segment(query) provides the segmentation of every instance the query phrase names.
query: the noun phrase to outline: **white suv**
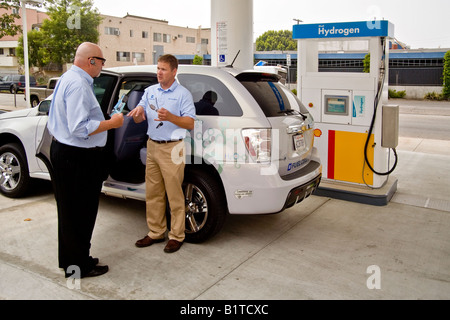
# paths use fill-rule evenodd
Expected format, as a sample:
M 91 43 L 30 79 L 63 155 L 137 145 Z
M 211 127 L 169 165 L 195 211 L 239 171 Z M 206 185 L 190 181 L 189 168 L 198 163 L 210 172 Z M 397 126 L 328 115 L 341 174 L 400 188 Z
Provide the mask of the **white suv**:
M 322 168 L 314 142 L 314 121 L 299 99 L 278 81 L 278 76 L 254 71 L 240 71 L 230 68 L 180 65 L 177 77 L 179 82 L 192 93 L 197 111 L 196 127 L 185 140 L 188 152 L 184 188 L 186 199 L 186 240 L 192 242 L 203 242 L 221 230 L 227 214 L 267 214 L 280 212 L 296 204 L 314 192 L 320 182 Z M 23 196 L 29 187 L 30 178 L 51 179 L 51 164 L 48 157 L 51 138 L 45 129 L 49 104 L 48 99 L 36 108 L 7 113 L 0 115 L 0 190 L 5 196 L 14 197 Z M 110 153 L 109 162 L 110 176 L 104 183 L 103 192 L 108 195 L 145 200 L 145 151 L 147 126 L 146 122 L 138 124 L 126 117 L 123 127 L 110 132 L 107 146 Z M 121 99 L 125 97 L 124 115 L 135 108 L 146 87 L 157 83 L 156 66 L 131 66 L 104 70 L 99 78 L 95 78 L 94 89 L 106 117 L 110 114 Z

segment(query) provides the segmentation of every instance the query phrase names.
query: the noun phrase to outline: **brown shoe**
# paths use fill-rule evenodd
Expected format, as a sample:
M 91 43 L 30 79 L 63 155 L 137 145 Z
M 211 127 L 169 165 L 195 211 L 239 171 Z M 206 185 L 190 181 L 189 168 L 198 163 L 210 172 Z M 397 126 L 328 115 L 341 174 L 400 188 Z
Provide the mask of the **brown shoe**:
M 172 253 L 178 251 L 182 245 L 183 243 L 176 240 L 169 240 L 167 244 L 164 249 L 164 252 L 168 253 Z
M 139 240 L 135 243 L 136 247 L 141 248 L 147 247 L 152 245 L 155 243 L 159 243 L 164 241 L 166 239 L 153 239 L 148 236 L 143 237 L 145 238 Z

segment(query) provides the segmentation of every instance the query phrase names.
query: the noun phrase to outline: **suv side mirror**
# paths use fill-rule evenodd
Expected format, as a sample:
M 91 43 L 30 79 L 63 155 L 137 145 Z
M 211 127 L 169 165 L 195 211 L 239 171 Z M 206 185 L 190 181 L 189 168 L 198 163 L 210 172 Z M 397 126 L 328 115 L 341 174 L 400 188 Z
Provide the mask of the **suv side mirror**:
M 45 100 L 41 102 L 38 107 L 39 113 L 41 115 L 48 115 L 50 107 L 51 101 L 52 100 Z

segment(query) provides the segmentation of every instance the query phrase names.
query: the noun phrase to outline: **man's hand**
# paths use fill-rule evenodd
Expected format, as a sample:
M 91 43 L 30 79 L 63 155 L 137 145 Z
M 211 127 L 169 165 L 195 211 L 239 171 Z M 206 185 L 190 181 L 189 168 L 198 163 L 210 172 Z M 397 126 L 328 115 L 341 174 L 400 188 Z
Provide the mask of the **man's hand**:
M 162 108 L 157 111 L 158 115 L 158 119 L 155 119 L 155 121 L 166 121 L 173 122 L 172 120 L 174 115 L 166 109 L 164 108 Z
M 146 120 L 146 117 L 144 107 L 140 106 L 138 106 L 126 115 L 128 116 L 126 117 L 132 117 L 135 122 L 136 123 L 140 123 Z
M 119 128 L 123 125 L 124 119 L 124 117 L 122 113 L 117 113 L 119 114 L 115 114 L 110 118 L 112 128 Z
M 92 133 L 89 135 L 91 136 L 113 129 L 119 128 L 123 125 L 124 119 L 123 115 L 124 114 L 120 113 L 119 114 L 115 114 L 108 120 L 101 121 L 99 127 Z
M 158 110 L 158 119 L 154 120 L 159 122 L 163 121 L 167 121 L 171 122 L 181 128 L 183 128 L 189 130 L 193 130 L 194 128 L 194 119 L 193 119 L 189 117 L 183 117 L 177 116 L 168 111 L 167 109 L 162 108 Z

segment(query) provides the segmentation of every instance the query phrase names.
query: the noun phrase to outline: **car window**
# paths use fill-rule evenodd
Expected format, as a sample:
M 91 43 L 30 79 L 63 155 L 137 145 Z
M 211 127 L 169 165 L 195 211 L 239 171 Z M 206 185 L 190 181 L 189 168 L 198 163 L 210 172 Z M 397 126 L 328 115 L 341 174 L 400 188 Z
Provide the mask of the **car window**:
M 118 79 L 117 77 L 112 75 L 106 74 L 101 74 L 100 76 L 94 79 L 94 92 L 99 103 L 105 115 L 109 106 L 111 97 Z
M 139 78 L 125 78 L 122 82 L 119 89 L 118 93 L 114 100 L 114 104 L 118 102 L 120 98 L 127 96 L 126 104 L 124 108 L 124 112 L 127 113 L 132 110 L 137 106 L 141 99 L 144 93 L 145 89 L 150 86 L 158 83 L 156 75 L 153 77 L 146 77 L 145 79 Z
M 50 80 L 49 87 L 49 89 L 55 89 L 56 85 L 58 81 L 57 79 L 52 79 L 54 80 Z
M 261 80 L 255 79 L 251 80 L 245 80 L 241 82 L 253 96 L 258 103 L 264 113 L 268 117 L 276 117 L 293 111 L 297 111 L 303 114 L 309 113 L 308 111 L 297 97 L 284 86 L 278 82 Z
M 202 115 L 211 116 L 215 115 L 226 116 L 242 116 L 243 112 L 241 108 L 231 92 L 229 90 L 221 81 L 211 76 L 194 74 L 181 74 L 177 76 L 181 84 L 189 90 L 193 96 L 194 101 L 196 108 L 197 115 Z

